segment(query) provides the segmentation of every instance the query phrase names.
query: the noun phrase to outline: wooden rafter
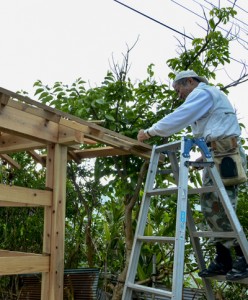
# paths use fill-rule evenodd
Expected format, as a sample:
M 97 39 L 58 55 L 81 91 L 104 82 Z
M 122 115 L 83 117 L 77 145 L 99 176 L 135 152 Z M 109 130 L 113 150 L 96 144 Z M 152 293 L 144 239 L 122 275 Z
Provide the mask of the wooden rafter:
M 132 154 L 148 159 L 151 152 L 151 146 L 137 141 L 107 129 L 92 122 L 83 120 L 75 116 L 65 113 L 24 96 L 12 92 L 0 87 L 0 95 L 5 99 L 0 120 L 0 130 L 6 135 L 0 138 L 0 144 L 4 145 L 0 149 L 0 153 L 8 153 L 12 151 L 19 151 L 39 149 L 50 143 L 58 143 L 73 147 L 73 146 L 83 144 L 104 144 L 120 151 L 115 151 L 116 155 Z M 105 152 L 102 149 L 91 151 L 91 156 L 94 152 L 98 157 Z M 70 156 L 76 158 L 78 154 L 70 152 Z

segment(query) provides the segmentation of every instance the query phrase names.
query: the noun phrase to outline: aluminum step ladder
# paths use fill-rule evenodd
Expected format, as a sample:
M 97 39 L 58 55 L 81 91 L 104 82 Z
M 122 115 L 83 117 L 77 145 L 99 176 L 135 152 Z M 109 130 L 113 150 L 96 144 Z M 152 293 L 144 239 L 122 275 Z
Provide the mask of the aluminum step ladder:
M 135 234 L 128 270 L 123 292 L 122 300 L 132 300 L 133 291 L 143 292 L 156 296 L 161 296 L 165 299 L 181 300 L 183 293 L 184 269 L 185 235 L 187 226 L 193 248 L 195 253 L 195 258 L 201 271 L 206 267 L 200 244 L 200 238 L 224 237 L 231 238 L 236 238 L 248 263 L 248 243 L 242 227 L 230 202 L 229 198 L 207 146 L 203 138 L 197 139 L 191 139 L 184 137 L 181 141 L 153 147 L 142 201 Z M 172 280 L 172 287 L 171 291 L 166 291 L 162 289 L 137 284 L 135 281 L 140 253 L 142 244 L 147 242 L 152 243 L 170 243 L 174 244 L 174 256 Z M 190 206 L 188 202 L 188 194 L 198 194 L 217 191 L 232 227 L 233 231 L 227 232 L 197 231 Z M 176 220 L 175 237 L 149 236 L 144 235 L 151 199 L 152 196 L 168 194 L 177 193 L 177 211 Z M 164 155 L 168 156 L 177 186 L 166 188 L 158 188 L 154 189 L 159 162 Z M 213 186 L 198 188 L 192 188 L 188 189 L 188 180 L 189 166 L 202 167 L 207 168 L 213 181 Z M 211 279 L 225 280 L 225 276 L 218 276 L 209 278 L 202 278 L 204 289 L 208 300 L 213 300 L 215 299 L 211 284 Z M 204 162 L 201 163 L 189 161 L 191 149 L 196 146 L 201 151 Z M 177 154 L 180 150 L 180 164 L 178 164 Z

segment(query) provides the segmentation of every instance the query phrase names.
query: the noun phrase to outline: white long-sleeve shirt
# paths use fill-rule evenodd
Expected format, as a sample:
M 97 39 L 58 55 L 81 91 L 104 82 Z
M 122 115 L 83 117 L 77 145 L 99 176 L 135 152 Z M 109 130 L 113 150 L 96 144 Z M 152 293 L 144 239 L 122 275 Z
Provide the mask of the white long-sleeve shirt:
M 185 128 L 200 119 L 209 112 L 213 105 L 213 100 L 210 94 L 204 90 L 195 88 L 187 97 L 184 103 L 180 106 L 173 112 L 160 120 L 148 129 L 150 135 L 155 136 L 162 136 L 164 137 L 169 136 Z M 200 83 L 198 86 L 202 85 L 204 83 Z
M 207 142 L 222 139 L 231 136 L 240 136 L 241 133 L 240 128 L 236 114 L 230 102 L 225 94 L 215 87 L 200 82 L 197 87 L 188 95 L 184 103 L 172 113 L 166 116 L 156 123 L 150 128 L 148 129 L 151 136 L 169 136 L 177 132 L 190 125 L 191 125 L 193 134 L 196 137 L 203 137 Z

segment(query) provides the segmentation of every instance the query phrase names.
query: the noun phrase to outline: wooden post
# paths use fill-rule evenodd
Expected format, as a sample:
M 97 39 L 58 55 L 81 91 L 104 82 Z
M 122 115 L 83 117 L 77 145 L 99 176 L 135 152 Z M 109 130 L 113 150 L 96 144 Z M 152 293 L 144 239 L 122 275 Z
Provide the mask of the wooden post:
M 63 289 L 64 267 L 64 247 L 65 225 L 65 215 L 66 193 L 66 176 L 67 154 L 67 147 L 57 144 L 48 146 L 47 163 L 46 186 L 47 188 L 52 190 L 53 196 L 52 207 L 46 207 L 44 213 L 44 226 L 43 249 L 43 253 L 48 253 L 50 256 L 49 273 L 42 273 L 42 277 L 41 300 L 52 300 L 63 299 Z

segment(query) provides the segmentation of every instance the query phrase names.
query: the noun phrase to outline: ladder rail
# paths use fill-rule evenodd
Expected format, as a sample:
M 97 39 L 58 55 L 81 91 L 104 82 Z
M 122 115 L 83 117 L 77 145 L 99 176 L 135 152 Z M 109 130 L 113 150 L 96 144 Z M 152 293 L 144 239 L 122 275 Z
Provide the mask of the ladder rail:
M 187 224 L 187 226 L 189 230 L 190 239 L 192 244 L 195 255 L 196 260 L 200 270 L 203 270 L 206 266 L 200 243 L 200 239 L 196 234 L 197 231 L 193 217 L 192 211 L 188 202 Z M 206 278 L 202 278 L 203 285 L 206 293 L 207 299 L 214 299 L 215 297 L 212 288 L 210 279 Z
M 152 189 L 156 174 L 157 167 L 160 155 L 160 153 L 156 152 L 156 146 L 153 146 L 151 157 L 147 174 L 146 183 L 145 182 L 144 192 L 142 200 L 136 229 L 132 248 L 130 258 L 130 262 L 128 266 L 126 280 L 123 291 L 123 299 L 131 299 L 132 295 L 132 290 L 128 287 L 127 283 L 134 282 L 138 265 L 140 250 L 141 250 L 142 242 L 138 237 L 144 235 L 145 227 L 146 226 L 147 216 L 150 204 L 150 200 L 151 196 L 147 195 L 147 190 Z
M 205 262 L 203 254 L 201 249 L 200 240 L 196 233 L 197 233 L 196 227 L 194 221 L 192 211 L 189 202 L 187 202 L 187 225 L 191 242 L 193 247 L 197 263 L 201 270 L 205 268 Z M 214 294 L 212 289 L 211 282 L 208 278 L 202 278 L 203 282 L 204 289 L 206 293 L 207 299 L 214 299 Z M 169 155 L 169 158 L 172 165 L 172 169 L 177 173 L 175 174 L 179 174 L 179 167 L 175 152 Z M 179 180 L 179 176 L 175 176 L 176 183 L 178 184 Z M 189 195 L 191 190 L 192 191 L 193 190 L 188 189 L 188 193 Z M 181 160 L 180 165 L 183 164 Z M 212 188 L 216 189 L 217 188 L 211 187 Z M 195 190 L 197 189 L 192 189 Z
M 178 275 L 184 273 L 184 259 L 185 245 L 186 223 L 187 218 L 188 188 L 188 169 L 185 165 L 186 158 L 181 154 L 180 163 L 179 175 L 178 186 L 178 199 L 177 203 L 176 226 L 176 238 L 174 252 L 174 256 L 177 261 L 173 265 L 172 293 L 173 295 L 172 299 L 182 299 L 183 277 Z M 184 147 L 184 140 L 182 143 L 181 153 Z
M 231 203 L 228 195 L 225 188 L 217 169 L 215 165 L 213 167 L 209 168 L 209 170 L 211 178 L 218 189 L 218 195 L 220 198 L 226 214 L 233 229 L 236 234 L 236 237 L 245 257 L 247 262 L 248 262 L 248 240 L 247 242 L 246 236 L 237 216 L 235 211 Z

